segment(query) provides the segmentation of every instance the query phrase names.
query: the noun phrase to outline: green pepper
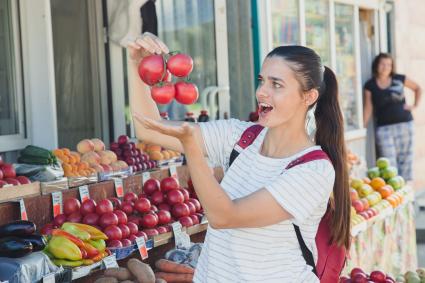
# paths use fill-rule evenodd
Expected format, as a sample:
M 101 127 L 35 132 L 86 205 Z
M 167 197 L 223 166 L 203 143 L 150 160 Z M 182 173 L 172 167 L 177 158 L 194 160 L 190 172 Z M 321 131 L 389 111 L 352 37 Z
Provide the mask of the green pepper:
M 92 245 L 94 247 L 100 252 L 103 252 L 106 248 L 106 244 L 104 240 L 102 239 L 98 239 L 100 240 L 89 240 L 88 243 Z
M 58 266 L 74 267 L 78 267 L 84 264 L 83 260 L 78 260 L 74 261 L 61 259 L 53 259 L 54 264 Z
M 67 232 L 84 241 L 87 241 L 91 239 L 91 237 L 90 233 L 81 229 L 75 225 L 74 224 L 74 223 L 67 222 L 63 224 L 61 228 L 62 229 Z
M 71 241 L 65 237 L 61 236 L 53 236 L 48 244 L 48 251 L 57 259 L 63 259 L 76 261 L 82 259 L 82 255 L 81 251 L 76 244 L 75 244 Z

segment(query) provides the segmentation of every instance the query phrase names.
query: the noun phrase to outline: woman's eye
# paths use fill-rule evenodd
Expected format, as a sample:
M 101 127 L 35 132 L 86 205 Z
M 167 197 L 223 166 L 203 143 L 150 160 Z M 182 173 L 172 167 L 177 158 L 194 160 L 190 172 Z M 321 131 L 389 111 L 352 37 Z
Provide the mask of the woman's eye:
M 275 88 L 280 88 L 283 86 L 275 82 L 273 84 L 274 89 Z

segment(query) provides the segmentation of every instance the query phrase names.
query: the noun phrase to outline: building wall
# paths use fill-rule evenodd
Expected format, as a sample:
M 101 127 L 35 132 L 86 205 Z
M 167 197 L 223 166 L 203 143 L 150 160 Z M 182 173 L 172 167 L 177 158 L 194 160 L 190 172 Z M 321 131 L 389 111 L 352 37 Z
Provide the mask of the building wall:
M 423 91 L 425 91 L 425 4 L 423 0 L 395 0 L 394 39 L 395 51 L 394 55 L 397 71 L 405 74 L 420 85 Z M 424 172 L 425 166 L 425 103 L 423 98 L 418 108 L 414 112 L 415 123 L 414 174 L 414 185 L 417 190 L 425 189 L 425 176 Z M 413 95 L 410 91 L 408 94 L 410 102 Z

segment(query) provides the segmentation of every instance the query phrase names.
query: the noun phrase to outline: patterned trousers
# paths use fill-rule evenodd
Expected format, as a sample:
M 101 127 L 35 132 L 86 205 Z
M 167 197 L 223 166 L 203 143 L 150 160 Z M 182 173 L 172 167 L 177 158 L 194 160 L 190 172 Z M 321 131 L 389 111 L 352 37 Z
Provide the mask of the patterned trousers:
M 414 122 L 412 121 L 389 125 L 379 126 L 376 130 L 376 141 L 378 148 L 379 157 L 385 157 L 389 159 L 392 166 L 397 167 L 399 174 L 407 181 L 412 180 L 413 149 L 414 127 Z

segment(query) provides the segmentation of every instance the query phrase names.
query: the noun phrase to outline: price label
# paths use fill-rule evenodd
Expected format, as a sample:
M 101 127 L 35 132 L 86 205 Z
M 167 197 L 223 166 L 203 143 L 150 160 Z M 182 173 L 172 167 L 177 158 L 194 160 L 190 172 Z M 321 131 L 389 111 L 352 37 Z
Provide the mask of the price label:
M 141 256 L 142 260 L 148 258 L 148 253 L 145 240 L 143 236 L 141 237 L 136 238 L 136 241 L 137 247 Z
M 20 206 L 20 210 L 21 220 L 28 220 L 27 212 L 26 211 L 25 204 L 23 199 L 20 199 L 19 202 Z
M 201 223 L 199 224 L 203 224 L 208 223 L 208 220 L 206 215 L 205 214 L 202 216 Z
M 104 258 L 103 261 L 103 262 L 105 269 L 111 268 L 115 268 L 119 267 L 115 256 L 114 254 L 113 254 L 109 256 Z
M 143 172 L 142 175 L 142 185 L 144 185 L 146 181 L 150 179 L 150 173 L 148 172 Z
M 177 169 L 175 165 L 171 165 L 169 168 L 170 176 L 175 178 L 178 179 Z
M 186 248 L 184 249 L 190 248 L 190 239 L 189 235 L 185 232 L 182 231 L 182 226 L 180 222 L 174 222 L 172 225 L 172 227 L 174 235 L 175 240 L 175 244 L 177 248 Z
M 87 200 L 91 198 L 90 197 L 88 187 L 87 185 L 82 185 L 84 186 L 80 186 L 79 189 L 80 198 L 82 203 Z
M 115 180 L 114 178 L 115 188 L 115 189 L 117 197 L 123 197 L 124 195 L 123 182 L 121 178 L 116 178 Z
M 43 278 L 42 282 L 45 283 L 55 283 L 55 275 L 56 274 L 52 273 L 50 274 L 49 274 L 43 277 Z
M 55 217 L 58 215 L 63 213 L 63 203 L 62 192 L 58 191 L 60 192 L 53 192 L 52 194 L 53 212 L 53 216 Z

